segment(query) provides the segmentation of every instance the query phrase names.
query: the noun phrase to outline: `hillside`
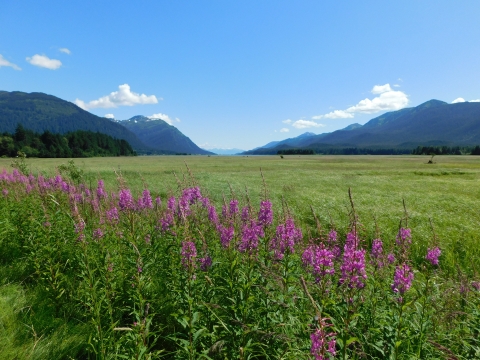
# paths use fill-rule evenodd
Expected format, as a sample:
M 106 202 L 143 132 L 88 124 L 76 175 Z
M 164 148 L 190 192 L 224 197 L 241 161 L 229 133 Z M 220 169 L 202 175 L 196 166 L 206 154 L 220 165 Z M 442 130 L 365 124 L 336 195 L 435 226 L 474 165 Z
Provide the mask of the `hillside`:
M 119 121 L 118 124 L 120 124 L 135 134 L 143 143 L 152 148 L 158 150 L 162 150 L 176 153 L 199 154 L 205 155 L 214 153 L 200 148 L 175 127 L 168 124 L 164 121 L 159 119 L 151 119 L 139 115 L 127 120 Z
M 40 93 L 8 92 L 4 91 L 0 91 L 0 132 L 14 133 L 18 124 L 21 124 L 24 128 L 40 133 L 46 131 L 63 134 L 79 130 L 98 132 L 111 136 L 114 138 L 126 140 L 135 150 L 147 148 L 138 138 L 135 134 L 119 124 L 98 116 L 92 114 L 80 108 L 74 104 L 51 95 Z
M 275 154 L 280 150 L 291 148 L 304 148 L 315 149 L 320 152 L 324 149 L 339 148 L 401 149 L 412 149 L 418 146 L 433 146 L 437 145 L 448 146 L 470 146 L 480 144 L 480 103 L 463 103 L 449 104 L 436 100 L 430 100 L 416 107 L 403 109 L 383 114 L 371 120 L 362 126 L 350 126 L 344 129 L 329 133 L 309 137 L 300 142 L 279 144 L 271 148 L 263 148 L 248 152 L 250 154 Z

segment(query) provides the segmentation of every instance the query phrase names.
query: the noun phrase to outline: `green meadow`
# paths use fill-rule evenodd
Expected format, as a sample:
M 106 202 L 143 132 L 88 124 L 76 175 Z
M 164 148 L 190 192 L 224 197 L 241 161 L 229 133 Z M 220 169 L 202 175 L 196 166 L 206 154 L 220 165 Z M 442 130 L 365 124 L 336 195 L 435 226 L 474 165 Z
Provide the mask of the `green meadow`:
M 480 158 L 473 156 L 436 156 L 431 164 L 427 156 L 411 156 L 142 156 L 138 157 L 69 159 L 25 159 L 26 168 L 16 160 L 0 158 L 0 359 L 213 359 L 471 359 L 480 357 L 479 251 Z M 14 161 L 25 175 L 11 168 Z M 267 219 L 271 200 L 273 218 Z
M 200 186 L 217 204 L 222 204 L 224 197 L 229 199 L 232 189 L 237 197 L 244 197 L 247 191 L 253 203 L 258 204 L 263 194 L 262 171 L 269 195 L 275 207 L 280 206 L 283 197 L 296 218 L 307 224 L 314 224 L 310 206 L 324 225 L 346 226 L 350 205 L 348 193 L 350 187 L 359 217 L 368 237 L 374 237 L 376 226 L 383 231 L 387 241 L 393 241 L 401 219 L 404 215 L 404 200 L 416 245 L 426 250 L 426 244 L 433 236 L 432 227 L 446 252 L 444 260 L 445 271 L 453 271 L 457 265 L 472 275 L 480 269 L 470 258 L 480 256 L 478 228 L 480 221 L 480 158 L 473 156 L 436 156 L 433 164 L 428 164 L 429 156 L 286 156 L 282 159 L 277 156 L 146 156 L 142 157 L 123 157 L 75 159 L 75 164 L 83 171 L 85 182 L 95 188 L 97 179 L 104 179 L 107 189 L 118 190 L 117 176 L 121 175 L 130 189 L 139 194 L 146 185 L 152 193 L 164 197 L 177 191 L 179 181 L 189 176 L 188 168 Z M 52 176 L 58 172 L 57 166 L 67 163 L 67 159 L 27 159 L 27 165 L 34 174 L 41 173 Z M 10 169 L 11 159 L 0 159 L 0 168 Z

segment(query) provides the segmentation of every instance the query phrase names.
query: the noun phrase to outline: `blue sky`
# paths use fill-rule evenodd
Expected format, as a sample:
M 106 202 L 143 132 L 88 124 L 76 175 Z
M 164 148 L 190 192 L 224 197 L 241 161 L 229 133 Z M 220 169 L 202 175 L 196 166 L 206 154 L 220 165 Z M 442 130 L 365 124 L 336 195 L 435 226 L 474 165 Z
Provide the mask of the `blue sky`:
M 47 93 L 74 102 L 100 117 L 112 113 L 116 119 L 126 119 L 138 114 L 163 118 L 177 127 L 199 145 L 209 147 L 250 149 L 268 142 L 297 136 L 307 131 L 317 133 L 330 132 L 356 122 L 362 124 L 386 111 L 418 105 L 432 98 L 451 102 L 459 98 L 469 101 L 480 99 L 480 50 L 479 1 L 293 1 L 134 1 L 124 3 L 116 1 L 19 1 L 2 1 L 0 8 L 0 90 Z

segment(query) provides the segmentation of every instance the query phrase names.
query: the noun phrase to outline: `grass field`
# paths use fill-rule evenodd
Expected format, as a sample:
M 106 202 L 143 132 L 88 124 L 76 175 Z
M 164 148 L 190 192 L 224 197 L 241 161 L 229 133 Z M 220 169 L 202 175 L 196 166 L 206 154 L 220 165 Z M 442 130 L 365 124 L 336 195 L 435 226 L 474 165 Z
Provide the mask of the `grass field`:
M 480 357 L 479 253 L 480 158 L 472 156 L 438 156 L 431 165 L 427 156 L 264 156 L 254 157 L 154 156 L 146 157 L 76 159 L 68 172 L 64 169 L 69 159 L 26 159 L 26 166 L 34 176 L 27 177 L 11 168 L 12 159 L 0 159 L 0 344 L 0 358 L 25 359 L 312 359 L 471 359 Z M 78 168 L 83 172 L 80 180 L 72 176 Z
M 332 222 L 338 226 L 347 222 L 349 205 L 348 189 L 351 188 L 357 211 L 369 237 L 375 234 L 375 218 L 386 239 L 392 241 L 398 229 L 398 223 L 404 212 L 402 200 L 405 200 L 409 217 L 409 225 L 420 245 L 433 236 L 429 218 L 442 245 L 448 253 L 444 264 L 446 272 L 453 271 L 457 264 L 471 274 L 480 270 L 465 254 L 480 256 L 478 228 L 480 221 L 480 158 L 472 156 L 436 156 L 433 164 L 427 164 L 430 156 L 286 156 L 282 159 L 278 156 L 151 156 L 146 157 L 97 158 L 76 159 L 75 164 L 84 171 L 86 182 L 95 187 L 97 179 L 103 178 L 108 189 L 117 189 L 116 172 L 121 173 L 131 190 L 140 192 L 146 184 L 152 193 L 164 197 L 177 190 L 177 178 L 188 177 L 187 164 L 203 191 L 207 192 L 214 201 L 221 204 L 223 196 L 230 197 L 230 188 L 241 198 L 247 188 L 253 203 L 258 203 L 263 191 L 261 169 L 265 178 L 270 198 L 275 206 L 279 207 L 283 196 L 294 215 L 303 222 L 314 224 L 310 209 L 311 205 L 324 226 Z M 65 159 L 27 159 L 27 165 L 34 174 L 40 172 L 51 175 L 56 174 L 56 167 L 68 161 Z M 9 168 L 12 160 L 0 158 L 0 168 Z

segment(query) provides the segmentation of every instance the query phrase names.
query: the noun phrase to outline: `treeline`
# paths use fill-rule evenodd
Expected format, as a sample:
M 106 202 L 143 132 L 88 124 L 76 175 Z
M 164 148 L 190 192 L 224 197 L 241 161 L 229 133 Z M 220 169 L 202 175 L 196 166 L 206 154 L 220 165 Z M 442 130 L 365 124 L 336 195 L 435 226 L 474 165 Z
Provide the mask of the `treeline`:
M 457 146 L 453 147 L 443 146 L 419 146 L 411 152 L 414 155 L 463 155 L 467 154 L 476 155 L 480 155 L 480 146 L 476 145 L 478 146 L 472 147 L 461 147 Z
M 312 155 L 316 153 L 311 149 L 286 149 L 284 150 L 280 150 L 276 153 L 279 155 Z
M 22 125 L 18 125 L 13 135 L 5 132 L 0 134 L 0 156 L 4 156 L 15 157 L 19 151 L 23 152 L 29 157 L 52 158 L 66 158 L 91 157 L 114 156 L 135 156 L 136 154 L 128 142 L 122 139 L 116 139 L 108 135 L 96 132 L 78 130 L 64 134 L 56 134 L 46 131 L 41 134 L 35 132 L 24 128 Z
M 397 155 L 410 154 L 412 150 L 408 149 L 381 149 L 359 148 L 354 147 L 352 148 L 334 148 L 312 149 L 288 149 L 280 150 L 276 153 L 279 155 L 312 155 L 316 154 L 327 155 Z

